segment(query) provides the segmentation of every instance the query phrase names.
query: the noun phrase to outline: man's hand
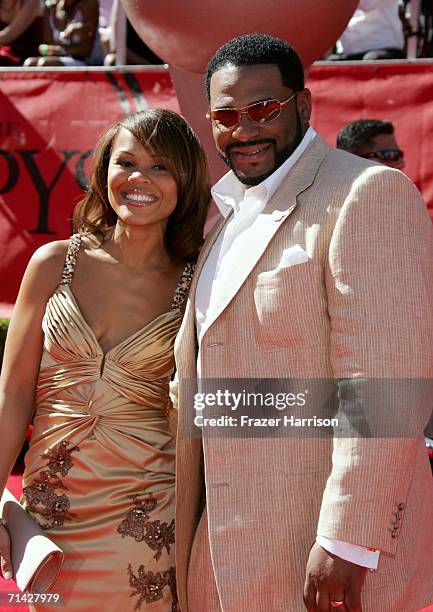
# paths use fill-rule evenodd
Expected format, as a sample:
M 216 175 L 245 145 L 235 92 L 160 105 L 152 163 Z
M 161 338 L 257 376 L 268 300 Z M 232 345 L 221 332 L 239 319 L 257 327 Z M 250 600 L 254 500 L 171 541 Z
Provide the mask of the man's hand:
M 304 587 L 304 602 L 308 612 L 318 612 L 334 610 L 356 612 L 362 612 L 361 601 L 361 592 L 368 569 L 342 559 L 328 552 L 315 542 L 311 549 L 306 569 L 306 579 Z M 332 605 L 331 602 L 344 602 L 344 605 Z

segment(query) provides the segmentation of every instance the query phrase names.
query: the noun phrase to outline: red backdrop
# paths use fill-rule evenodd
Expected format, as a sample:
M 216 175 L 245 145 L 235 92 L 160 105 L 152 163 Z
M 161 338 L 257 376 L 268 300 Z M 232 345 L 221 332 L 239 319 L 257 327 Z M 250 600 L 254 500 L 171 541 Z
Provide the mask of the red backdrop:
M 80 197 L 89 172 L 91 151 L 101 131 L 125 112 L 156 106 L 178 110 L 178 104 L 168 71 L 162 68 L 155 70 L 147 68 L 130 72 L 116 71 L 0 72 L 0 303 L 9 304 L 14 302 L 25 266 L 34 249 L 48 241 L 68 236 L 71 229 L 70 217 L 74 204 Z M 356 118 L 388 118 L 396 125 L 398 141 L 406 153 L 408 175 L 417 183 L 433 213 L 433 63 L 419 61 L 373 64 L 316 64 L 311 69 L 308 84 L 313 93 L 314 107 L 312 123 L 330 144 L 334 146 L 336 133 L 346 123 Z
M 0 303 L 14 303 L 25 266 L 34 249 L 48 241 L 67 237 L 71 230 L 71 211 L 82 194 L 89 173 L 91 152 L 100 134 L 107 126 L 127 112 L 154 106 L 161 106 L 178 111 L 178 104 L 168 70 L 149 70 L 132 72 L 106 71 L 87 71 L 27 72 L 5 71 L 0 73 L 0 276 Z
M 311 70 L 308 82 L 313 94 L 313 109 L 312 124 L 325 138 L 330 145 L 334 146 L 338 130 L 352 120 L 360 118 L 388 119 L 395 125 L 398 143 L 405 152 L 406 164 L 405 172 L 415 183 L 422 193 L 433 217 L 433 60 L 418 60 L 411 62 L 346 63 L 340 66 L 336 63 L 316 64 Z

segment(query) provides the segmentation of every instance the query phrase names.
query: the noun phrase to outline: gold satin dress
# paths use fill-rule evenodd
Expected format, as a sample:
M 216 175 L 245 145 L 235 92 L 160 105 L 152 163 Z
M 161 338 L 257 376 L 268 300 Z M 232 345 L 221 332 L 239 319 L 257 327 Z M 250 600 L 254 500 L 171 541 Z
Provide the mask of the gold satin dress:
M 169 381 L 174 369 L 173 344 L 182 319 L 181 308 L 191 281 L 193 265 L 187 264 L 169 310 L 104 354 L 92 330 L 83 318 L 70 286 L 82 236 L 74 235 L 71 239 L 60 285 L 48 301 L 43 321 L 44 342 L 37 388 L 34 427 L 23 479 L 23 503 L 28 511 L 65 553 L 65 563 L 52 591 L 61 594 L 62 605 L 56 608 L 76 612 L 125 612 L 130 611 L 173 612 L 177 610 L 174 557 L 174 441 L 168 427 Z M 57 609 L 37 604 L 31 609 L 39 611 Z

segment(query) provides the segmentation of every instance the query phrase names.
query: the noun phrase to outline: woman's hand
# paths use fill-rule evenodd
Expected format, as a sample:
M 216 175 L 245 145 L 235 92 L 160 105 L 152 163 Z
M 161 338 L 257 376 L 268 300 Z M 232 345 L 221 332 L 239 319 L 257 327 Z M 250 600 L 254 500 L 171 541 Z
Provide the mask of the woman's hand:
M 11 549 L 10 537 L 8 532 L 4 525 L 0 523 L 0 564 L 2 575 L 5 580 L 10 580 L 13 575 L 11 559 L 10 553 Z

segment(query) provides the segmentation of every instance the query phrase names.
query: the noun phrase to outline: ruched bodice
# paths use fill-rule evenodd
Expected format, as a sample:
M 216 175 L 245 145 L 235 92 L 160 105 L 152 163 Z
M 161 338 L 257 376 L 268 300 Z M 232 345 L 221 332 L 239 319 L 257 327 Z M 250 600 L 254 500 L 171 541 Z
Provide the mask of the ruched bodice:
M 174 441 L 168 427 L 169 382 L 174 370 L 173 344 L 182 319 L 181 307 L 192 276 L 192 267 L 187 265 L 175 294 L 171 308 L 104 353 L 92 329 L 83 316 L 70 285 L 81 238 L 73 237 L 69 253 L 75 248 L 75 258 L 70 256 L 61 283 L 47 303 L 42 325 L 44 334 L 43 349 L 37 386 L 33 433 L 24 476 L 24 502 L 28 510 L 66 552 L 66 563 L 56 586 L 68 601 L 67 610 L 87 610 L 101 603 L 101 609 L 146 609 L 165 612 L 175 610 L 173 550 L 174 536 L 173 504 L 174 482 Z M 117 575 L 110 584 L 113 594 L 109 604 L 100 601 L 97 590 L 105 587 L 105 583 L 89 585 L 96 567 Z M 115 561 L 108 562 L 107 555 L 117 537 L 120 541 Z M 80 569 L 80 581 L 73 574 L 83 563 L 89 570 L 88 575 Z M 148 590 L 155 581 L 159 584 L 155 595 Z M 124 558 L 123 574 L 118 565 L 123 554 Z M 89 560 L 82 550 L 92 551 Z

